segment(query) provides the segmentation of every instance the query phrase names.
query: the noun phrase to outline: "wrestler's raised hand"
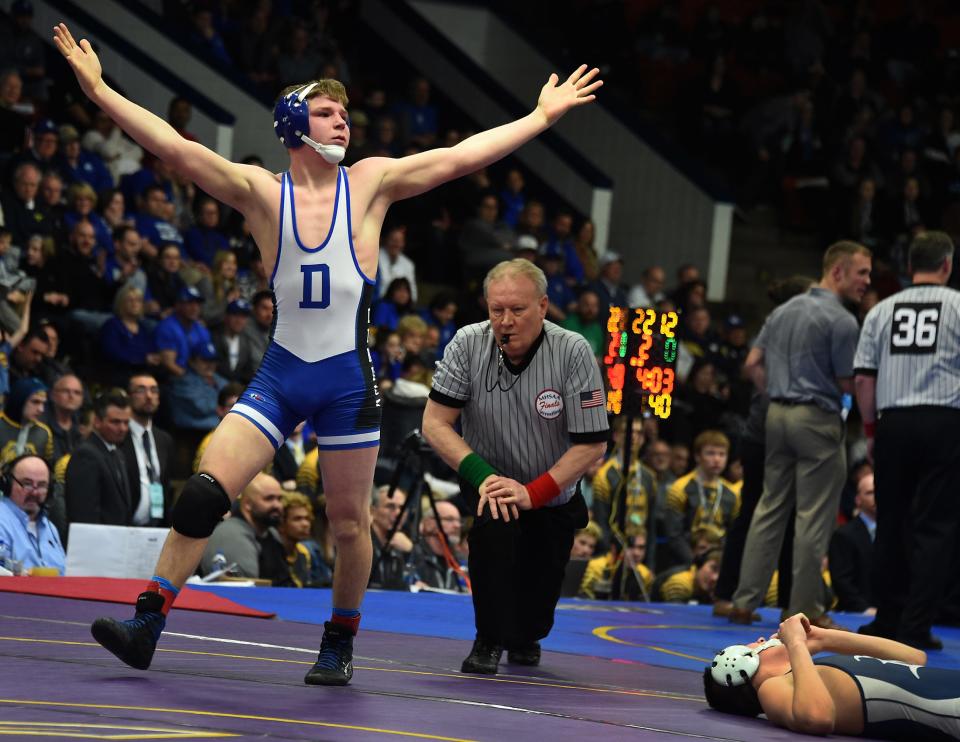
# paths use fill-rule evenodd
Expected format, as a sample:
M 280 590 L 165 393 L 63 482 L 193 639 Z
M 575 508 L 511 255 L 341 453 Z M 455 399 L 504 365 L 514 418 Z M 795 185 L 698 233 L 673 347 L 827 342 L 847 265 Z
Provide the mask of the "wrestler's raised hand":
M 604 83 L 595 77 L 600 73 L 598 68 L 588 69 L 588 65 L 580 65 L 564 82 L 560 83 L 558 75 L 553 72 L 541 91 L 538 102 L 538 108 L 545 115 L 548 125 L 551 125 L 573 107 L 592 102 L 596 97 L 593 93 Z
M 72 68 L 83 91 L 88 97 L 92 97 L 98 87 L 102 82 L 102 68 L 98 58 L 91 45 L 87 39 L 81 39 L 79 44 L 75 41 L 70 31 L 63 22 L 54 27 L 54 43 Z

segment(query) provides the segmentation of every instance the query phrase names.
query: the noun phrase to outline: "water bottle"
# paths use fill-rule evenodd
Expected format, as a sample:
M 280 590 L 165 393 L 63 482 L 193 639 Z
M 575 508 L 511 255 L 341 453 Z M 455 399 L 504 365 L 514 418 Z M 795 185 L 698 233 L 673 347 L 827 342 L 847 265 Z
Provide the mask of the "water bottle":
M 1 567 L 12 572 L 12 561 L 10 548 L 5 541 L 0 540 L 0 567 Z
M 212 572 L 218 572 L 225 569 L 227 565 L 227 561 L 225 555 L 221 552 L 218 551 L 213 558 L 212 563 Z

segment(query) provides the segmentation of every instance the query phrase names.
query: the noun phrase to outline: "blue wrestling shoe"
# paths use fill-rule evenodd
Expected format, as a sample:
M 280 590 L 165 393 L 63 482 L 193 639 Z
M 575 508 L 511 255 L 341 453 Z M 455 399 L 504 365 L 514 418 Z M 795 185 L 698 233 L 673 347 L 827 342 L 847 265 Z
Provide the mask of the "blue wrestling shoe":
M 149 668 L 159 638 L 165 626 L 165 617 L 161 611 L 164 603 L 164 597 L 155 592 L 144 592 L 138 597 L 135 617 L 129 620 L 121 621 L 111 618 L 99 618 L 91 625 L 91 632 L 96 641 L 126 664 L 136 669 L 145 670 Z
M 348 628 L 328 621 L 324 624 L 325 630 L 321 643 L 317 661 L 304 678 L 304 683 L 312 685 L 320 685 L 343 686 L 349 684 L 353 673 L 352 656 L 354 636 Z

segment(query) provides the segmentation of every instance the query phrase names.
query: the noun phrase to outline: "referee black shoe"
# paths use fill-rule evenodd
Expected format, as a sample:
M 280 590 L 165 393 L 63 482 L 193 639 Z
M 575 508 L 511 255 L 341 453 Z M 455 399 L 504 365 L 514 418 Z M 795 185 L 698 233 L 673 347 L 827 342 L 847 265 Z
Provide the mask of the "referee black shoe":
M 159 638 L 165 625 L 165 617 L 161 611 L 164 603 L 164 598 L 157 592 L 144 592 L 138 598 L 134 619 L 122 621 L 111 618 L 99 618 L 91 625 L 91 632 L 96 641 L 128 665 L 136 669 L 145 670 L 149 668 Z
M 532 641 L 527 643 L 508 649 L 507 659 L 510 664 L 529 666 L 539 666 L 541 658 L 541 648 L 539 642 Z
M 461 672 L 476 674 L 497 674 L 498 666 L 503 650 L 502 646 L 478 637 L 474 642 L 471 652 L 463 662 L 461 668 Z
M 917 635 L 901 634 L 897 636 L 900 642 L 921 650 L 930 651 L 938 651 L 943 649 L 943 642 L 929 631 L 924 634 Z
M 352 657 L 354 636 L 348 628 L 328 621 L 324 623 L 325 629 L 322 639 L 317 661 L 304 678 L 305 684 L 314 685 L 345 686 L 351 681 L 353 672 Z

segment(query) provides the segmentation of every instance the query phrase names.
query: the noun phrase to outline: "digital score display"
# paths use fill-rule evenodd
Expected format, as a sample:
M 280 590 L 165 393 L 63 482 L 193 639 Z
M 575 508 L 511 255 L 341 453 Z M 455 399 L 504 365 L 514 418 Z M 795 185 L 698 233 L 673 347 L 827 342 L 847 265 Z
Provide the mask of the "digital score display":
M 637 415 L 649 410 L 662 420 L 668 418 L 671 413 L 678 345 L 675 333 L 679 317 L 675 311 L 661 312 L 651 309 L 635 309 L 610 306 L 607 322 L 607 349 L 603 359 L 607 380 L 607 399 L 606 406 L 608 413 L 618 415 L 622 413 Z

